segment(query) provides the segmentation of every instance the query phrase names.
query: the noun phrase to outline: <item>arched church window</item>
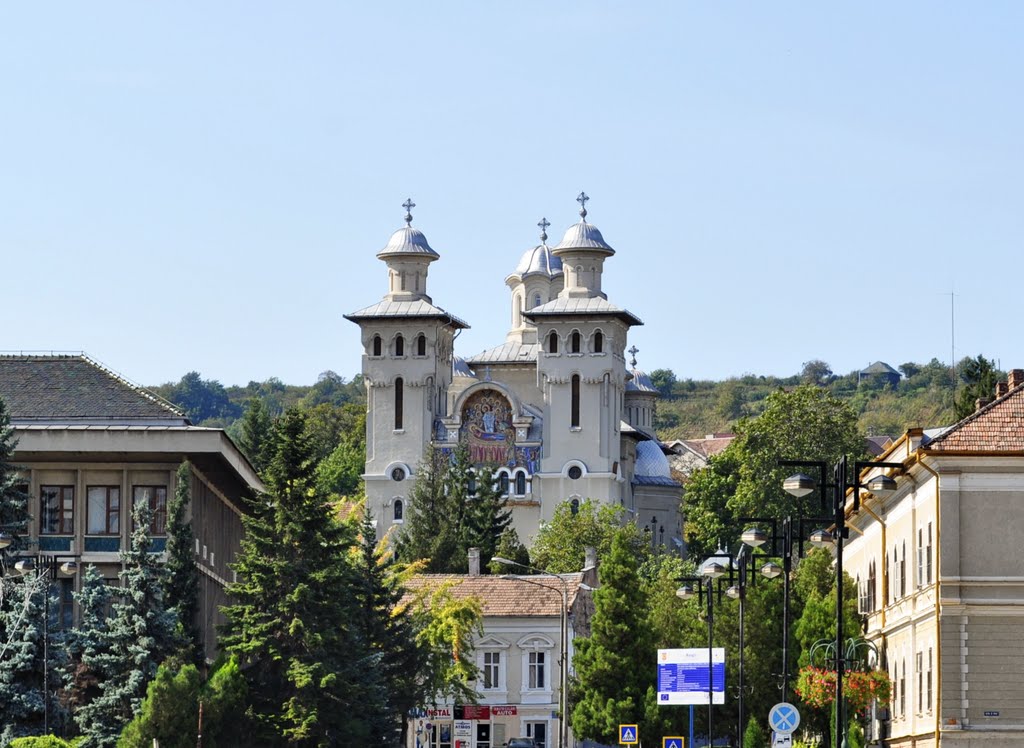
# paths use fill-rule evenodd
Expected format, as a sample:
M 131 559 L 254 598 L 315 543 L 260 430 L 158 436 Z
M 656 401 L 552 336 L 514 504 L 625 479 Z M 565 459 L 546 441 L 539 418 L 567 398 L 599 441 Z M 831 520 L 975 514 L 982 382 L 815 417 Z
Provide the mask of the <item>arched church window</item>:
M 395 430 L 401 430 L 403 427 L 404 383 L 403 378 L 399 377 L 395 379 L 394 425 Z
M 425 335 L 421 333 L 417 338 L 416 345 L 416 356 L 426 356 L 426 339 Z
M 520 496 L 526 496 L 526 474 L 520 471 L 520 472 L 516 474 L 515 483 L 515 495 Z
M 603 353 L 603 333 L 599 330 L 595 332 L 594 339 L 594 353 Z
M 537 307 L 541 306 L 542 302 L 542 298 L 540 294 L 536 294 L 534 298 L 534 307 Z
M 581 334 L 577 331 L 573 331 L 571 338 L 571 342 L 570 353 L 580 353 L 581 349 Z
M 402 499 L 395 499 L 393 506 L 393 520 L 396 522 L 402 522 L 404 518 L 404 507 Z
M 396 336 L 394 346 L 394 352 L 396 357 L 400 357 L 404 356 L 404 337 L 400 334 Z
M 552 330 L 549 335 L 549 348 L 548 346 L 549 353 L 558 353 L 558 336 L 556 332 Z
M 580 376 L 576 374 L 571 377 L 571 401 L 570 428 L 580 428 Z
M 502 472 L 499 476 L 499 491 L 501 496 L 508 496 L 510 487 L 509 477 L 508 473 Z
M 573 498 L 570 503 L 570 507 L 571 513 L 574 516 L 578 515 L 579 511 L 580 503 L 578 498 Z
M 382 340 L 380 335 L 375 335 L 372 342 L 372 356 L 382 356 Z

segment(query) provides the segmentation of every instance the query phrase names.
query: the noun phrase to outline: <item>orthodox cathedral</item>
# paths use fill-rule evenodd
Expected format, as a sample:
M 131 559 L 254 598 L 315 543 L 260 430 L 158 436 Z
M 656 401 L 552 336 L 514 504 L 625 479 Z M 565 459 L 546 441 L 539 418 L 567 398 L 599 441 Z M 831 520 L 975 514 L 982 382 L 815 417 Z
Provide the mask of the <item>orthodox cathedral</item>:
M 587 222 L 586 194 L 579 194 L 581 220 L 567 229 L 558 245 L 547 245 L 547 219 L 540 221 L 540 244 L 527 250 L 505 280 L 511 303 L 511 328 L 500 345 L 465 358 L 455 355 L 454 342 L 467 323 L 434 303 L 427 291 L 428 270 L 439 257 L 421 231 L 411 226 L 413 202 L 406 200 L 405 226 L 395 231 L 377 257 L 387 265 L 388 291 L 380 302 L 345 316 L 361 328 L 362 372 L 367 390 L 366 495 L 380 535 L 404 520 L 418 465 L 429 448 L 448 453 L 465 440 L 473 463 L 493 469 L 512 510 L 514 528 L 527 546 L 561 502 L 577 503 L 587 499 L 623 507 L 640 526 L 650 528 L 652 544 L 681 548 L 680 484 L 672 479 L 664 447 L 653 433 L 653 414 L 658 393 L 647 375 L 636 369 L 635 346 L 627 351 L 629 329 L 643 323 L 636 315 L 608 301 L 602 289 L 603 264 L 616 253 L 595 225 Z M 626 353 L 634 355 L 627 368 Z

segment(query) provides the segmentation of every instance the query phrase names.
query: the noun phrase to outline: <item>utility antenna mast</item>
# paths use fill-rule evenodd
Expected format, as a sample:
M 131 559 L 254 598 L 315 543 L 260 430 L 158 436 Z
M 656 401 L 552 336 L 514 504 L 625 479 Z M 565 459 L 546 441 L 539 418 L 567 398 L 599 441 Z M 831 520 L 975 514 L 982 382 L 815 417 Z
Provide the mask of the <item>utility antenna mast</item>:
M 953 286 L 951 284 L 951 291 L 949 292 L 951 304 L 951 362 L 952 384 L 953 389 L 955 390 L 957 381 L 955 367 L 956 363 L 955 354 L 955 295 Z

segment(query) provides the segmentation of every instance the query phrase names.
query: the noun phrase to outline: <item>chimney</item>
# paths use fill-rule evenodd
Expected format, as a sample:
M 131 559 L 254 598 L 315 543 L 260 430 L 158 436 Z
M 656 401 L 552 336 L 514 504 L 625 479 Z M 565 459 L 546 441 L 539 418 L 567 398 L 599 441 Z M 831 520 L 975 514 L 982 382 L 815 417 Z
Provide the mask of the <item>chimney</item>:
M 996 385 L 995 396 L 997 398 L 1001 397 L 1007 393 L 1010 387 L 1009 383 L 1003 382 L 997 382 Z
M 976 412 L 980 410 L 992 402 L 994 398 L 986 397 L 976 399 L 975 406 L 975 410 Z
M 1013 389 L 1024 383 L 1024 369 L 1013 369 L 1009 372 L 1008 379 L 1008 383 L 1009 389 Z
M 469 576 L 480 576 L 481 572 L 480 553 L 480 549 L 476 547 L 468 548 L 468 556 Z

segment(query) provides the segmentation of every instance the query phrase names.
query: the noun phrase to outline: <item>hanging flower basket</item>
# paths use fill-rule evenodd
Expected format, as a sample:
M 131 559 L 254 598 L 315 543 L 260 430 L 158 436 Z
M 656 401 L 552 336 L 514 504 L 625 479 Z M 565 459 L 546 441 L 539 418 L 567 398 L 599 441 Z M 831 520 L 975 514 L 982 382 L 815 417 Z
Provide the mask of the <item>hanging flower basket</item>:
M 891 693 L 891 684 L 888 674 L 883 670 L 849 671 L 844 672 L 843 691 L 844 699 L 849 707 L 858 712 L 865 711 L 875 699 L 881 704 L 888 704 Z M 836 677 L 836 671 L 812 666 L 801 668 L 794 690 L 808 706 L 821 709 L 828 708 L 834 700 Z

